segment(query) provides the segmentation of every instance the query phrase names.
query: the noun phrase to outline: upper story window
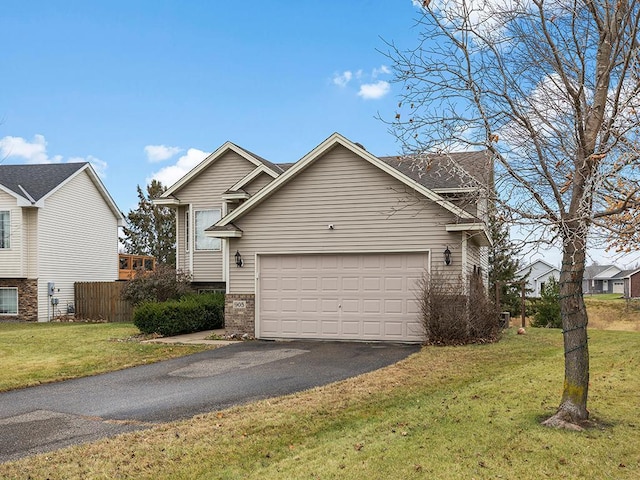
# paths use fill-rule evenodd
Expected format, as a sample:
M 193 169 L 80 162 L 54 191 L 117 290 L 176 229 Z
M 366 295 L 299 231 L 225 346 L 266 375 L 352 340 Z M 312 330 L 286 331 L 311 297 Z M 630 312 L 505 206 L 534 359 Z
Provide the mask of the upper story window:
M 6 288 L 2 287 L 0 290 L 0 314 L 17 315 L 18 311 L 18 292 L 17 288 L 13 287 Z
M 6 249 L 10 248 L 10 211 L 0 211 L 0 248 Z
M 205 236 L 204 230 L 213 225 L 221 218 L 221 211 L 218 209 L 213 209 L 209 210 L 195 210 L 195 250 L 221 250 L 221 243 L 220 239 Z

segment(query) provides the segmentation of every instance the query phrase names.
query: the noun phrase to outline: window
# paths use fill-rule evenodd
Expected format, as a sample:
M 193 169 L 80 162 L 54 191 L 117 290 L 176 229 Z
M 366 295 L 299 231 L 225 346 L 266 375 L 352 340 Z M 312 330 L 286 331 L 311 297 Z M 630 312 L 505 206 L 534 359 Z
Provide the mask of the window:
M 195 250 L 221 250 L 221 243 L 220 239 L 207 237 L 204 232 L 205 229 L 215 224 L 221 217 L 221 210 L 200 210 L 195 212 Z
M 0 287 L 0 314 L 13 315 L 18 315 L 18 292 L 17 288 L 4 288 Z
M 0 248 L 4 248 L 6 249 L 10 248 L 10 211 L 0 211 Z

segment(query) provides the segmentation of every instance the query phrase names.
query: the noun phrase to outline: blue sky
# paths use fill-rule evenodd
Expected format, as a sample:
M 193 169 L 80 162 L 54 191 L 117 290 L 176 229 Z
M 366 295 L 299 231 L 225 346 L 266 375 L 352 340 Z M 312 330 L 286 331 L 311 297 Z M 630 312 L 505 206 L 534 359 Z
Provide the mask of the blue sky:
M 399 153 L 399 146 L 377 115 L 391 121 L 396 113 L 398 85 L 391 83 L 390 63 L 379 50 L 387 50 L 383 39 L 405 47 L 416 46 L 415 19 L 419 11 L 411 0 L 273 0 L 266 2 L 171 0 L 50 1 L 3 0 L 0 18 L 0 42 L 4 67 L 0 79 L 0 162 L 15 163 L 91 161 L 124 214 L 137 206 L 136 187 L 158 177 L 167 186 L 228 140 L 274 162 L 295 162 L 336 130 L 378 156 Z M 558 251 L 527 254 L 559 263 Z M 594 258 L 606 263 L 615 260 L 594 251 Z
M 335 131 L 365 145 L 375 155 L 397 154 L 399 147 L 377 114 L 392 120 L 396 104 L 388 60 L 377 50 L 385 50 L 383 39 L 411 45 L 414 39 L 412 28 L 417 11 L 410 0 L 289 1 L 251 2 L 225 1 L 58 1 L 4 0 L 0 22 L 0 42 L 5 70 L 0 77 L 0 152 L 5 163 L 91 161 L 124 214 L 137 205 L 136 185 L 144 186 L 154 176 L 168 183 L 228 139 L 274 162 L 294 162 Z

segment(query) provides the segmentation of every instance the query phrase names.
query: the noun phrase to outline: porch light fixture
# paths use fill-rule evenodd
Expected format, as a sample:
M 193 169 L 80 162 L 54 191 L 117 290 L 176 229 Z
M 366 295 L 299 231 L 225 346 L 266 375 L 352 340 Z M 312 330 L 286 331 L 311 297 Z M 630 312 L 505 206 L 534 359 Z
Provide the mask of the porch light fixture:
M 241 267 L 243 267 L 243 262 L 242 257 L 239 251 L 236 251 L 235 256 L 234 254 L 235 258 L 236 266 L 240 268 Z
M 445 265 L 450 265 L 451 263 L 451 252 L 448 246 L 447 246 L 444 252 L 444 259 Z

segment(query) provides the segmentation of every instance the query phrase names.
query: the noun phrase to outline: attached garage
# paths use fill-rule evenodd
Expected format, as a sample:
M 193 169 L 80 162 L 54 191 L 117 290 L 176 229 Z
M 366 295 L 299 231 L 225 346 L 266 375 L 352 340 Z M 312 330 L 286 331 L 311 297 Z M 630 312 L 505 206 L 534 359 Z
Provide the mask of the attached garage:
M 418 310 L 415 295 L 417 282 L 428 267 L 428 254 L 424 252 L 410 253 L 313 254 L 287 255 L 257 255 L 258 284 L 256 304 L 256 333 L 258 338 L 279 338 L 419 342 L 423 340 L 423 331 L 418 319 Z

